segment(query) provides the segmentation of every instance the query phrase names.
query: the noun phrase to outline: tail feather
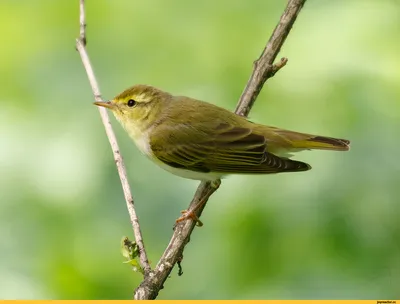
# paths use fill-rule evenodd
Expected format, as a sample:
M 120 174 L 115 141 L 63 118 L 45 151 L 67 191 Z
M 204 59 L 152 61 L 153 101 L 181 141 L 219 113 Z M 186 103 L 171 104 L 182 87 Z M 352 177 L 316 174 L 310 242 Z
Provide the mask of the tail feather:
M 304 140 L 295 141 L 292 143 L 293 147 L 293 148 L 302 149 L 316 149 L 325 150 L 344 151 L 348 151 L 350 148 L 350 141 L 343 139 L 329 137 L 319 136 L 313 136 L 315 137 L 308 138 Z
M 296 141 L 293 142 L 293 147 L 303 149 L 317 149 L 343 151 L 348 151 L 350 148 L 350 142 L 349 140 L 320 136 L 314 136 L 304 140 Z
M 276 150 L 278 151 L 282 148 L 287 150 L 288 152 L 293 151 L 293 152 L 302 150 L 313 149 L 331 150 L 342 151 L 346 151 L 350 149 L 350 142 L 349 140 L 302 133 L 271 127 L 267 127 L 267 129 L 264 129 L 264 134 L 268 134 L 267 138 L 270 140 L 270 146 L 272 150 Z

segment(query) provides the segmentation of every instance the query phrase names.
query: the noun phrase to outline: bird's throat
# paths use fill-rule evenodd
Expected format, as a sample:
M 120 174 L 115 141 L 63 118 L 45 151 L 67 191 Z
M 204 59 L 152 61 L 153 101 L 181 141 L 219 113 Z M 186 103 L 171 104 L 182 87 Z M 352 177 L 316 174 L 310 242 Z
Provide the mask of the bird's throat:
M 140 151 L 147 156 L 152 158 L 153 154 L 151 150 L 150 143 L 149 135 L 152 129 L 152 125 L 146 123 L 142 124 L 132 120 L 126 119 L 120 119 L 121 117 L 117 115 L 114 116 L 117 118 L 128 134 L 133 140 Z

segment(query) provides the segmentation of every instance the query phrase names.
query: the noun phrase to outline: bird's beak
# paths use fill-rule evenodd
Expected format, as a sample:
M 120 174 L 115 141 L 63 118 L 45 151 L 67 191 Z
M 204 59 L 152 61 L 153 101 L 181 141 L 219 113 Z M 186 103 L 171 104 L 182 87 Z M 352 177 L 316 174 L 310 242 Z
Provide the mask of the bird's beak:
M 114 108 L 114 104 L 110 101 L 106 101 L 108 102 L 94 102 L 95 105 L 107 108 L 112 109 Z

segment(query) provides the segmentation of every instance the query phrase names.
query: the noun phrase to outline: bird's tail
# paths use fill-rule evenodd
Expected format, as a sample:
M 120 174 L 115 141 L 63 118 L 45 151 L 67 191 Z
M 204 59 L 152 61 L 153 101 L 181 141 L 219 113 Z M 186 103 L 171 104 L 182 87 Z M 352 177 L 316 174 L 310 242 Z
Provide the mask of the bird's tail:
M 327 150 L 344 151 L 348 151 L 350 148 L 350 141 L 345 139 L 341 139 L 322 136 L 311 136 L 302 140 L 296 140 L 292 142 L 293 148 L 304 149 L 318 149 Z
M 267 134 L 269 134 L 267 138 L 270 139 L 270 148 L 273 150 L 281 148 L 285 148 L 289 151 L 296 151 L 312 149 L 328 150 L 341 151 L 348 151 L 350 148 L 350 140 L 329 137 L 300 133 L 292 131 L 280 129 L 272 127 L 268 127 L 268 131 Z

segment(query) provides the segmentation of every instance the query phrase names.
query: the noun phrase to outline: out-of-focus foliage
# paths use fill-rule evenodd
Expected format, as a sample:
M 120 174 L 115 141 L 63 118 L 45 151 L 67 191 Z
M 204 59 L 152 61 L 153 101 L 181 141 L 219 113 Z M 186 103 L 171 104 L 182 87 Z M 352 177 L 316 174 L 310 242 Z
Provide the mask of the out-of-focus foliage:
M 251 114 L 251 120 L 290 129 L 351 139 L 353 149 L 347 153 L 317 151 L 300 153 L 295 157 L 314 166 L 310 172 L 255 177 L 235 176 L 227 178 L 209 203 L 202 218 L 204 227 L 195 231 L 185 252 L 182 278 L 174 270 L 159 297 L 163 299 L 326 298 L 400 298 L 400 292 L 400 160 L 400 2 L 396 0 L 363 0 L 315 1 L 309 0 L 279 55 L 289 57 L 289 63 L 264 88 Z M 131 235 L 131 229 L 116 169 L 88 82 L 74 45 L 78 32 L 78 1 L 2 0 L 0 4 L 0 171 L 0 298 L 94 299 L 131 298 L 133 290 L 140 282 L 140 274 L 132 271 L 119 251 L 122 235 Z M 251 71 L 253 61 L 260 53 L 278 20 L 286 1 L 235 1 L 87 0 L 88 50 L 105 98 L 110 98 L 129 86 L 138 83 L 152 84 L 176 94 L 189 95 L 233 110 Z M 198 183 L 175 177 L 157 167 L 139 153 L 122 129 L 113 119 L 127 167 L 149 255 L 154 266 L 169 240 L 174 221 L 188 204 Z

